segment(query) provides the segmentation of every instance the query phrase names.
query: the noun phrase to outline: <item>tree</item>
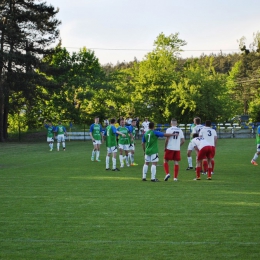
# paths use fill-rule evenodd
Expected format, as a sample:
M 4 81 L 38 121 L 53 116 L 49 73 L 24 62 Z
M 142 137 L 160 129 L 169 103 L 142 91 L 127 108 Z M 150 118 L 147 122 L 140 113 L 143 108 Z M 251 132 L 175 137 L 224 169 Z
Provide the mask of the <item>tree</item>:
M 49 70 L 46 77 L 50 77 L 50 81 L 55 88 L 46 89 L 46 93 L 49 97 L 45 102 L 45 116 L 49 118 L 57 118 L 60 120 L 65 120 L 74 121 L 74 123 L 85 122 L 87 119 L 89 112 L 89 105 L 95 93 L 101 89 L 105 88 L 105 75 L 94 52 L 84 47 L 78 52 L 69 53 L 66 49 L 58 45 L 53 54 L 45 57 L 44 61 L 48 64 Z
M 198 60 L 187 61 L 184 68 L 180 82 L 173 82 L 172 86 L 173 90 L 172 98 L 169 102 L 175 106 L 177 105 L 180 109 L 182 121 L 187 122 L 191 122 L 194 116 L 200 116 L 204 120 L 210 119 L 208 120 L 216 121 L 225 119 L 229 117 L 229 103 L 228 90 L 225 84 L 226 83 L 226 79 L 225 75 L 216 73 L 212 65 L 213 57 L 204 60 L 205 64 L 198 64 Z
M 168 35 L 166 37 L 162 32 L 156 39 L 154 43 L 155 49 L 146 55 L 145 59 L 139 63 L 136 63 L 133 72 L 133 78 L 132 83 L 135 87 L 135 103 L 142 103 L 142 115 L 145 116 L 149 115 L 149 117 L 155 120 L 168 120 L 171 115 L 171 113 L 168 108 L 168 100 L 172 92 L 172 82 L 177 80 L 178 76 L 178 72 L 176 70 L 176 66 L 179 54 L 182 46 L 186 45 L 186 41 L 179 39 L 179 33 Z
M 3 0 L 0 5 L 0 34 L 1 38 L 0 61 L 0 111 L 0 141 L 3 141 L 7 136 L 8 115 L 12 105 L 9 101 L 11 96 L 15 93 L 19 92 L 28 102 L 24 108 L 28 112 L 33 106 L 32 101 L 35 96 L 35 90 L 37 83 L 44 79 L 35 72 L 41 65 L 41 60 L 44 54 L 51 52 L 50 44 L 53 44 L 59 35 L 58 27 L 60 23 L 55 17 L 58 12 L 54 7 L 43 2 L 36 3 L 32 0 Z

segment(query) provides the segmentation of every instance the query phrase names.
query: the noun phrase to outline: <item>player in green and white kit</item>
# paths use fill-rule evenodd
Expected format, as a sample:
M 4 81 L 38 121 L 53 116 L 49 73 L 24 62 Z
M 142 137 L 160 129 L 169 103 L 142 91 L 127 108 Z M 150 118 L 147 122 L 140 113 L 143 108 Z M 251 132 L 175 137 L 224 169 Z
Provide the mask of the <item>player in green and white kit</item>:
M 96 154 L 96 161 L 99 162 L 100 162 L 99 155 L 100 157 L 100 146 L 103 140 L 102 129 L 101 125 L 99 123 L 99 117 L 95 117 L 95 121 L 90 127 L 90 136 L 92 140 L 94 148 L 92 152 L 91 161 L 95 161 L 94 160 Z
M 120 120 L 120 125 L 117 129 L 117 131 L 125 135 L 124 138 L 121 134 L 119 137 L 118 144 L 120 154 L 119 157 L 120 163 L 120 167 L 123 168 L 124 166 L 124 159 L 126 163 L 127 168 L 128 167 L 130 166 L 128 158 L 129 149 L 130 141 L 130 136 L 128 127 L 125 126 L 125 120 L 123 119 Z M 125 155 L 122 154 L 125 153 Z
M 46 122 L 47 122 L 45 119 L 44 124 L 44 125 L 47 130 L 47 141 L 49 145 L 50 149 L 51 152 L 53 150 L 54 136 L 55 128 L 50 121 L 49 123 L 48 121 L 48 125 Z
M 256 139 L 257 151 L 254 155 L 253 159 L 251 161 L 252 164 L 256 166 L 258 165 L 256 162 L 257 159 L 260 153 L 260 124 L 257 128 Z
M 131 166 L 135 166 L 139 165 L 134 162 L 135 145 L 136 128 L 136 119 L 133 119 L 130 126 L 128 126 L 128 128 L 130 132 L 130 141 L 128 157 L 129 157 L 129 161 L 131 162 Z
M 106 136 L 106 145 L 107 149 L 106 164 L 106 170 L 110 170 L 109 165 L 110 158 L 111 154 L 113 155 L 112 160 L 112 171 L 121 171 L 117 168 L 116 167 L 116 161 L 117 149 L 117 145 L 116 134 L 121 135 L 124 137 L 126 135 L 118 131 L 117 130 L 114 124 L 115 124 L 115 120 L 114 118 L 110 120 L 110 125 L 108 126 L 107 127 L 104 135 Z
M 143 181 L 146 181 L 146 176 L 148 169 L 149 163 L 151 162 L 152 163 L 151 170 L 151 182 L 157 182 L 160 180 L 156 179 L 156 167 L 158 160 L 159 162 L 158 149 L 158 137 L 167 137 L 179 135 L 175 133 L 169 134 L 171 133 L 164 133 L 157 131 L 154 130 L 154 123 L 150 121 L 149 126 L 149 130 L 144 133 L 142 141 L 142 146 L 144 151 L 145 159 L 145 163 L 143 167 L 143 171 L 142 178 Z
M 65 150 L 65 136 L 67 136 L 66 128 L 61 124 L 61 123 L 60 121 L 56 127 L 55 134 L 56 132 L 57 138 L 57 151 L 59 151 L 60 145 L 60 143 L 62 143 L 63 149 L 64 152 Z

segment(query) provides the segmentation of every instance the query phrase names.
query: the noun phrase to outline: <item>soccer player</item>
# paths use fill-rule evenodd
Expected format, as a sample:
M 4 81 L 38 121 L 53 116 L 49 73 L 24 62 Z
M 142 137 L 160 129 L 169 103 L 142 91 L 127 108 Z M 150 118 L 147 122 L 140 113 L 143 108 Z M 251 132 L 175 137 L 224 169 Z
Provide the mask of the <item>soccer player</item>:
M 176 136 L 178 135 L 174 133 L 168 134 L 170 133 L 164 133 L 157 131 L 154 130 L 154 123 L 150 121 L 149 125 L 149 129 L 143 136 L 142 142 L 142 146 L 144 151 L 145 158 L 145 162 L 143 168 L 142 180 L 146 182 L 146 176 L 148 169 L 149 163 L 151 162 L 152 163 L 151 170 L 151 180 L 152 182 L 156 182 L 160 181 L 156 178 L 156 167 L 158 160 L 159 162 L 158 149 L 158 137 L 163 137 Z
M 190 129 L 190 140 L 187 150 L 187 154 L 188 166 L 186 170 L 190 170 L 193 169 L 192 158 L 191 154 L 194 149 L 191 144 L 191 140 L 193 139 L 192 134 L 193 128 L 196 126 L 195 121 L 196 117 L 194 117 L 193 122 L 193 124 L 191 124 Z
M 65 136 L 67 136 L 67 132 L 65 127 L 61 124 L 61 121 L 59 121 L 57 126 L 56 127 L 55 132 L 57 136 L 57 151 L 59 151 L 60 147 L 60 143 L 62 143 L 63 151 L 65 151 Z
M 180 151 L 180 147 L 184 144 L 185 141 L 183 131 L 179 128 L 177 126 L 177 120 L 172 118 L 171 123 L 171 127 L 166 130 L 166 133 L 171 133 L 178 134 L 175 136 L 167 137 L 165 141 L 164 165 L 164 170 L 166 175 L 164 179 L 166 181 L 170 178 L 169 167 L 168 161 L 172 160 L 174 161 L 174 181 L 177 181 L 179 170 L 179 163 L 178 163 L 181 159 Z
M 200 176 L 202 160 L 205 158 L 207 158 L 208 164 L 208 176 L 207 180 L 211 180 L 212 168 L 211 160 L 214 158 L 214 151 L 212 147 L 204 138 L 198 136 L 200 135 L 196 133 L 192 135 L 194 137 L 191 142 L 192 144 L 192 145 L 197 152 L 197 161 L 196 174 L 196 178 L 193 180 L 200 180 Z
M 211 122 L 210 120 L 206 120 L 205 122 L 205 126 L 201 129 L 199 133 L 199 137 L 203 137 L 212 147 L 215 156 L 215 150 L 217 142 L 217 134 L 214 128 L 213 130 L 211 126 Z M 207 172 L 208 166 L 207 161 L 205 158 L 203 161 L 204 174 L 208 173 Z M 213 157 L 211 161 L 212 165 L 212 175 L 214 172 L 214 168 L 215 162 Z
M 200 130 L 205 126 L 201 125 L 201 119 L 199 117 L 195 117 L 194 120 L 194 124 L 192 128 L 192 132 L 191 135 L 192 137 L 194 133 L 195 133 L 199 134 Z M 193 147 L 189 145 L 188 148 L 187 154 L 188 158 L 189 167 L 185 170 L 188 170 L 193 169 L 192 164 L 192 160 L 191 153 L 193 149 Z M 197 152 L 195 149 L 196 153 L 196 157 L 197 156 Z
M 128 167 L 130 166 L 129 161 L 128 155 L 129 151 L 130 139 L 129 130 L 127 126 L 126 128 L 126 120 L 122 119 L 121 118 L 120 125 L 117 129 L 117 131 L 125 135 L 124 136 L 120 135 L 119 136 L 118 143 L 120 155 L 119 154 L 120 166 L 122 169 L 124 166 L 124 161 L 126 162 L 126 166 Z M 123 154 L 124 153 L 126 154 Z
M 99 160 L 100 154 L 100 146 L 103 140 L 102 132 L 102 128 L 100 124 L 99 123 L 99 117 L 95 117 L 94 122 L 90 127 L 90 136 L 92 140 L 93 144 L 94 147 L 92 152 L 91 161 L 94 161 L 96 154 L 96 161 L 99 162 L 100 162 L 100 158 Z
M 130 134 L 130 141 L 129 150 L 129 154 L 128 154 L 130 162 L 131 162 L 131 166 L 135 166 L 139 165 L 134 162 L 135 145 L 136 128 L 136 119 L 133 119 L 130 126 L 128 127 Z
M 253 159 L 251 161 L 252 164 L 256 166 L 258 165 L 256 161 L 260 153 L 260 124 L 257 128 L 256 139 L 256 143 L 257 147 L 256 148 L 257 150 L 253 157 Z
M 118 131 L 117 130 L 115 126 L 115 120 L 114 118 L 110 120 L 110 125 L 108 126 L 107 127 L 104 135 L 106 136 L 106 145 L 107 149 L 106 164 L 106 170 L 110 170 L 109 165 L 110 157 L 112 153 L 112 171 L 121 171 L 117 168 L 116 167 L 116 161 L 117 149 L 117 145 L 116 134 L 120 135 L 124 137 L 126 135 Z
M 44 120 L 44 126 L 47 130 L 47 142 L 50 148 L 50 151 L 54 150 L 53 149 L 54 138 L 55 126 L 52 125 L 52 122 L 48 122 L 47 124 L 47 120 Z

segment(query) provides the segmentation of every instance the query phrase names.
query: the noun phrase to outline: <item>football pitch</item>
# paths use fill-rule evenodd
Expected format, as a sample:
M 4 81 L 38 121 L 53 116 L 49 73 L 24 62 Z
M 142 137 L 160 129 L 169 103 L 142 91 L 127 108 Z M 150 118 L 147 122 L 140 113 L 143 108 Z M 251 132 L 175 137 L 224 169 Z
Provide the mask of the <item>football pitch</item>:
M 91 162 L 92 142 L 74 141 L 66 142 L 66 151 L 57 152 L 56 148 L 50 153 L 46 142 L 38 143 L 0 143 L 0 259 L 38 259 L 171 259 L 260 259 L 260 157 L 258 161 L 259 166 L 250 165 L 250 161 L 256 150 L 255 139 L 219 139 L 216 151 L 214 174 L 211 181 L 206 180 L 206 176 L 202 175 L 200 181 L 193 181 L 195 174 L 194 170 L 186 171 L 187 165 L 186 152 L 188 139 L 182 147 L 178 182 L 173 182 L 172 177 L 173 163 L 170 164 L 171 177 L 167 182 L 163 181 L 165 174 L 162 166 L 164 141 L 159 139 L 160 159 L 156 176 L 161 182 L 142 182 L 143 153 L 141 146 L 141 140 L 137 140 L 135 159 L 138 166 L 122 168 L 120 172 L 105 171 L 106 148 L 103 143 L 101 150 L 101 162 Z M 150 167 L 146 178 L 150 181 Z M 195 155 L 193 151 L 193 163 L 195 163 Z M 119 169 L 119 160 L 117 156 L 117 166 Z

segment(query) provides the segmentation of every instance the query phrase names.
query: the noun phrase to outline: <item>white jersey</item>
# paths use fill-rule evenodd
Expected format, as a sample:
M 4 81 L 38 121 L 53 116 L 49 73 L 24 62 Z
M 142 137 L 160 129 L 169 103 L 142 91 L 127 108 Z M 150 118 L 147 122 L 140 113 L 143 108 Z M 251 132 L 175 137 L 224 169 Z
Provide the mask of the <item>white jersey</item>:
M 166 148 L 170 150 L 179 151 L 180 149 L 180 143 L 182 138 L 184 138 L 184 136 L 183 131 L 179 128 L 175 126 L 173 126 L 169 128 L 166 131 L 166 133 L 179 133 L 179 135 L 177 136 L 172 136 L 168 139 L 168 143 Z
M 199 135 L 199 137 L 203 137 L 211 146 L 215 146 L 215 139 L 217 138 L 217 134 L 215 130 L 210 127 L 204 127 L 200 130 Z
M 149 123 L 151 122 L 147 121 L 144 121 L 142 124 L 143 129 L 144 127 L 144 132 L 148 131 L 149 129 Z
M 192 130 L 192 134 L 196 133 L 199 134 L 201 129 L 204 127 L 203 125 L 199 124 L 200 125 L 196 125 Z
M 211 146 L 204 138 L 200 137 L 195 137 L 197 138 L 193 138 L 191 142 L 193 147 L 197 146 L 197 147 L 200 151 L 203 147 L 207 146 Z

